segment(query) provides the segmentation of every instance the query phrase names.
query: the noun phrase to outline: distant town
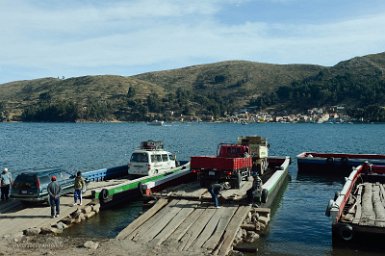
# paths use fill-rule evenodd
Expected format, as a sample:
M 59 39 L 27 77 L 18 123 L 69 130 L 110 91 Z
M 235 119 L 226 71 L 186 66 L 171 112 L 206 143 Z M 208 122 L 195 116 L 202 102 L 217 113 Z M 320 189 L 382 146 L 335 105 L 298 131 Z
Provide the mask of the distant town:
M 215 120 L 214 117 L 208 118 L 212 120 L 197 120 L 200 121 L 220 121 L 238 123 L 246 124 L 251 123 L 267 123 L 271 122 L 284 123 L 343 123 L 362 122 L 366 121 L 362 118 L 358 120 L 353 118 L 352 118 L 344 112 L 344 107 L 340 107 L 336 107 L 324 108 L 313 108 L 308 110 L 306 114 L 299 114 L 277 113 L 273 111 L 269 112 L 265 111 L 249 111 L 246 109 L 241 110 L 240 112 L 228 117 L 223 117 L 218 120 Z

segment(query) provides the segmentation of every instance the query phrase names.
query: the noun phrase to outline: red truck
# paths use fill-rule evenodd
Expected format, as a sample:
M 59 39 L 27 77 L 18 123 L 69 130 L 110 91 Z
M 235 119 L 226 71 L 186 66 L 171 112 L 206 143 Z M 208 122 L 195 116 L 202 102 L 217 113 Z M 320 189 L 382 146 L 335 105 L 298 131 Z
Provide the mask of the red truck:
M 209 182 L 214 180 L 220 182 L 229 181 L 232 188 L 240 188 L 242 179 L 246 178 L 251 175 L 252 163 L 252 157 L 250 156 L 249 147 L 245 145 L 233 144 L 220 144 L 218 147 L 218 152 L 217 156 L 195 156 L 191 157 L 190 167 L 192 171 L 198 173 L 198 178 L 202 187 L 206 187 Z

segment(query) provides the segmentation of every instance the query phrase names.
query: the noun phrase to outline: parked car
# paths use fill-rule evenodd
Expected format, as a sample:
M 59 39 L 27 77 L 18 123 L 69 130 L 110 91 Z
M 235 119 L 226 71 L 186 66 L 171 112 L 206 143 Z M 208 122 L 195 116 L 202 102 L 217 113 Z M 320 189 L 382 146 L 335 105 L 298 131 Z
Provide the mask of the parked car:
M 46 170 L 25 172 L 20 173 L 15 179 L 11 188 L 11 193 L 10 197 L 20 200 L 23 202 L 48 202 L 48 197 L 47 186 L 51 182 L 51 176 L 56 176 L 57 180 L 61 186 L 63 193 L 68 192 L 74 187 L 74 181 L 75 175 L 65 170 L 61 169 L 50 169 Z

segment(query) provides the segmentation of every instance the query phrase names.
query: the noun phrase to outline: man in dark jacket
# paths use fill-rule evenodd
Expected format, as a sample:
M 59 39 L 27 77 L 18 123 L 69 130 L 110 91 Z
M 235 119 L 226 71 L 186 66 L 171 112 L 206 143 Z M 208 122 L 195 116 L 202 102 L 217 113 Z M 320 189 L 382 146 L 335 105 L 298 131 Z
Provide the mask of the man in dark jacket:
M 207 183 L 207 188 L 209 193 L 211 194 L 212 198 L 215 208 L 221 208 L 219 205 L 219 201 L 218 197 L 220 194 L 221 189 L 223 188 L 221 184 L 214 180 L 209 180 Z
M 60 213 L 60 198 L 61 188 L 60 184 L 56 181 L 56 176 L 52 176 L 51 178 L 51 182 L 48 186 L 47 189 L 49 196 L 49 200 L 51 208 L 51 218 L 58 217 Z

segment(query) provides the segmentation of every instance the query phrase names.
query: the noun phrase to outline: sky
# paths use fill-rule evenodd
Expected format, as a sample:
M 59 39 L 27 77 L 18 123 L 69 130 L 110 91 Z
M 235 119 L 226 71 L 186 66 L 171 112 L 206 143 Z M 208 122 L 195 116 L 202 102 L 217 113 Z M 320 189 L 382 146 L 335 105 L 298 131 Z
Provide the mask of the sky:
M 51 77 L 67 78 L 90 75 L 114 75 L 129 76 L 146 72 L 165 70 L 230 60 L 241 60 L 277 64 L 312 64 L 330 66 L 351 58 L 385 51 L 385 1 L 381 0 L 63 0 L 0 0 L 0 84 L 15 81 Z

